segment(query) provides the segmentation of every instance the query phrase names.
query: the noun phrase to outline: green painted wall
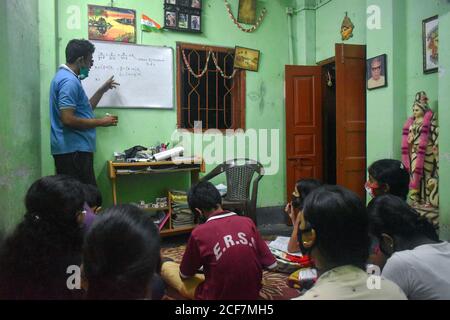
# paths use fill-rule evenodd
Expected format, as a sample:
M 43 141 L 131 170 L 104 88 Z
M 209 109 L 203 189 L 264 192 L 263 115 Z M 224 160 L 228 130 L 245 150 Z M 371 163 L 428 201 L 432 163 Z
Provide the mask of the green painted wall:
M 55 26 L 56 23 L 55 12 L 56 1 L 48 1 L 39 1 L 38 14 L 39 18 L 40 70 L 41 79 L 40 86 L 40 112 L 41 126 L 40 130 L 41 136 L 41 169 L 44 176 L 54 174 L 54 165 L 50 153 L 50 126 L 49 103 L 49 96 L 50 84 L 55 71 L 59 62 L 57 58 L 58 53 L 58 48 L 56 44 L 58 40 L 57 30 Z
M 380 29 L 367 29 L 367 57 L 370 58 L 383 54 L 387 54 L 387 75 L 388 87 L 375 90 L 367 91 L 367 151 L 368 165 L 379 159 L 386 158 L 399 158 L 401 153 L 401 146 L 399 136 L 401 136 L 401 129 L 405 118 L 403 108 L 406 92 L 405 84 L 406 80 L 406 60 L 404 59 L 405 45 L 405 14 L 405 0 L 392 1 L 390 0 L 368 0 L 367 6 L 377 6 L 380 10 Z M 384 126 L 380 126 L 380 119 L 388 119 L 388 121 L 383 121 Z
M 342 38 L 340 33 L 342 22 L 347 12 L 355 27 L 352 38 L 344 42 L 347 44 L 366 44 L 366 5 L 364 1 L 358 0 L 333 0 L 330 2 L 323 1 L 318 1 L 319 7 L 321 2 L 323 5 L 317 9 L 316 14 L 316 61 L 319 62 L 335 56 L 335 43 L 343 43 Z
M 450 49 L 450 12 L 440 16 L 440 37 L 442 40 L 440 44 L 440 63 L 441 71 L 439 77 L 439 107 L 440 135 L 439 137 L 440 159 L 440 213 L 441 238 L 450 240 L 450 196 L 449 192 L 450 188 L 450 127 L 446 124 L 450 123 Z
M 200 35 L 175 32 L 149 33 L 144 34 L 142 43 L 149 45 L 164 45 L 174 48 L 177 41 L 232 47 L 236 45 L 259 49 L 262 54 L 259 73 L 247 72 L 246 128 L 280 129 L 279 147 L 275 151 L 280 157 L 280 165 L 278 174 L 266 177 L 261 181 L 258 202 L 258 206 L 282 205 L 285 195 L 284 96 L 284 65 L 288 63 L 287 19 L 285 7 L 291 4 L 291 1 L 258 1 L 258 7 L 266 7 L 268 12 L 266 19 L 255 33 L 248 34 L 238 30 L 229 18 L 223 1 L 206 1 L 203 11 L 203 23 L 204 33 Z M 64 47 L 71 38 L 87 38 L 87 4 L 107 5 L 109 1 L 59 0 L 56 8 L 52 1 L 40 2 L 40 18 L 49 22 L 41 25 L 41 75 L 42 152 L 42 167 L 45 174 L 53 173 L 53 163 L 50 155 L 48 109 L 48 87 L 56 67 L 54 52 L 59 50 L 59 64 L 64 62 Z M 168 140 L 176 127 L 176 110 L 163 111 L 159 110 L 143 110 L 103 109 L 96 112 L 97 116 L 101 116 L 106 112 L 115 112 L 121 120 L 118 128 L 98 129 L 97 152 L 95 156 L 95 167 L 100 187 L 105 197 L 106 204 L 111 203 L 110 183 L 107 177 L 106 161 L 110 159 L 114 151 L 121 151 L 131 146 L 139 144 L 148 146 Z M 187 188 L 187 180 L 185 175 L 173 175 L 166 180 L 159 177 L 122 178 L 119 188 L 123 193 L 122 201 L 148 200 L 161 196 L 168 187 Z M 163 13 L 163 1 L 123 1 L 114 1 L 114 6 L 135 9 L 140 22 L 140 14 L 145 14 L 162 23 Z M 73 12 L 81 11 L 81 28 L 73 28 Z M 231 0 L 233 12 L 237 14 L 237 0 Z M 59 44 L 55 47 L 54 37 L 59 38 Z M 141 32 L 138 31 L 138 43 L 141 43 Z M 58 29 L 54 27 L 56 17 Z M 208 165 L 207 172 L 214 167 Z M 53 15 L 56 9 L 58 15 Z
M 394 112 L 393 123 L 393 129 L 394 133 L 393 138 L 393 158 L 401 159 L 401 135 L 405 120 L 404 112 L 400 106 L 404 105 L 407 94 L 407 88 L 404 84 L 408 82 L 408 76 L 407 72 L 409 69 L 407 62 L 404 58 L 405 48 L 407 48 L 408 38 L 405 33 L 408 24 L 407 17 L 403 13 L 409 0 L 398 0 L 393 2 L 393 23 L 391 24 L 393 29 L 393 54 L 389 62 L 389 69 L 388 76 L 393 82 L 393 86 L 392 86 L 394 94 L 393 105 Z
M 367 146 L 367 159 L 368 165 L 379 158 L 392 158 L 394 155 L 394 129 L 392 125 L 380 126 L 378 121 L 370 121 L 370 119 L 376 119 L 381 114 L 387 118 L 392 120 L 395 110 L 393 103 L 394 92 L 392 82 L 394 73 L 389 71 L 394 64 L 392 56 L 394 50 L 393 45 L 393 27 L 390 22 L 393 18 L 392 1 L 388 0 L 382 1 L 374 1 L 367 5 L 378 5 L 383 13 L 382 18 L 382 29 L 367 30 L 367 57 L 369 58 L 383 54 L 387 54 L 388 70 L 388 83 L 390 86 L 382 89 L 367 91 Z M 387 137 L 383 140 L 379 137 Z
M 294 65 L 308 65 L 315 64 L 316 58 L 316 13 L 314 8 L 316 4 L 314 0 L 297 0 L 295 4 L 296 8 L 292 8 L 292 25 L 294 42 L 292 52 Z
M 0 16 L 2 35 L 0 45 L 0 69 L 2 73 L 0 80 L 1 111 L 0 124 L 0 151 L 2 159 L 0 166 L 0 203 L 2 210 L 0 217 L 0 231 L 9 231 L 20 219 L 24 213 L 23 198 L 31 183 L 40 176 L 40 147 L 39 130 L 40 126 L 39 115 L 39 50 L 37 6 L 37 0 L 22 1 L 18 0 L 2 0 L 0 4 Z

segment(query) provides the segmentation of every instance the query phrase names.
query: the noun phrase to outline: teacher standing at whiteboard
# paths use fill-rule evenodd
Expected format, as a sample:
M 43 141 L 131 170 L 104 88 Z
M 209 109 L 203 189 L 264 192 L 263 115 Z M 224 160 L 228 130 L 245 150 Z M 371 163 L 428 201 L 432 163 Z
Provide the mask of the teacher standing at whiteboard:
M 93 165 L 93 155 L 96 150 L 96 127 L 102 127 L 117 126 L 118 118 L 108 115 L 102 118 L 95 118 L 93 111 L 105 93 L 120 84 L 115 82 L 113 76 L 104 83 L 89 100 L 81 84 L 81 80 L 86 79 L 93 64 L 93 55 L 95 48 L 93 44 L 86 40 L 71 40 L 66 47 L 66 64 L 61 65 L 52 81 L 50 91 L 51 150 L 55 163 L 56 173 L 69 175 L 79 179 L 82 183 L 97 185 Z

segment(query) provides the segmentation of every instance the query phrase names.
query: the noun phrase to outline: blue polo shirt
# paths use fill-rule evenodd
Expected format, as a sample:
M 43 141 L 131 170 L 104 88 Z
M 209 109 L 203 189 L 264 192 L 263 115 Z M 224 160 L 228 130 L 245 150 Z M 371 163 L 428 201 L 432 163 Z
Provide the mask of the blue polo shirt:
M 82 152 L 95 152 L 96 148 L 96 129 L 78 130 L 64 126 L 61 120 L 61 110 L 66 109 L 74 109 L 76 118 L 93 119 L 94 114 L 88 98 L 77 75 L 65 65 L 64 65 L 60 67 L 51 83 L 50 94 L 50 111 L 51 133 L 51 149 L 52 155 L 57 155 L 71 153 L 79 151 Z

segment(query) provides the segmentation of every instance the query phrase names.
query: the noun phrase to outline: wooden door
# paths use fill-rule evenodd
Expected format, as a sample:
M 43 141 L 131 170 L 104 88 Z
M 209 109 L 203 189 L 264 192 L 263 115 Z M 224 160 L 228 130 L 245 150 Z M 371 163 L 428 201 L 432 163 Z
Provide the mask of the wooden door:
M 323 174 L 322 126 L 322 110 L 321 67 L 317 66 L 286 66 L 286 145 L 287 167 L 287 199 L 289 200 L 295 186 L 295 182 L 300 179 L 311 178 L 322 180 Z
M 345 187 L 355 192 L 365 201 L 366 193 L 364 188 L 364 184 L 366 179 L 366 83 L 365 79 L 366 69 L 366 53 L 365 46 L 336 44 L 336 124 L 337 148 L 336 152 L 337 170 L 337 184 Z

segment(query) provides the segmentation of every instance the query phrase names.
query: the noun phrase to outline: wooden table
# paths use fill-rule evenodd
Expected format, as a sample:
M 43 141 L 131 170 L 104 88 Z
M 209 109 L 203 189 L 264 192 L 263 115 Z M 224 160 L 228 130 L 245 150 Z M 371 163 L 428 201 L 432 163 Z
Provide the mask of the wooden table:
M 143 174 L 162 174 L 167 173 L 190 172 L 191 176 L 191 184 L 198 182 L 200 172 L 205 173 L 205 164 L 203 158 L 189 163 L 177 164 L 172 161 L 150 162 L 134 162 L 132 163 L 108 161 L 109 177 L 112 182 L 112 187 L 113 201 L 114 205 L 117 205 L 117 177 L 120 176 Z
M 120 176 L 132 175 L 151 174 L 178 173 L 179 172 L 189 172 L 191 176 L 191 184 L 198 182 L 200 172 L 205 173 L 205 164 L 203 158 L 190 163 L 177 164 L 171 161 L 153 162 L 136 162 L 132 163 L 108 161 L 109 177 L 112 182 L 112 192 L 114 205 L 118 205 L 117 194 L 117 177 Z M 161 236 L 172 236 L 178 234 L 187 233 L 193 230 L 194 226 L 190 226 L 175 228 L 172 225 L 172 211 L 170 199 L 169 200 L 169 208 L 159 208 L 143 209 L 146 211 L 166 211 L 169 216 L 169 222 L 166 228 L 160 231 Z

